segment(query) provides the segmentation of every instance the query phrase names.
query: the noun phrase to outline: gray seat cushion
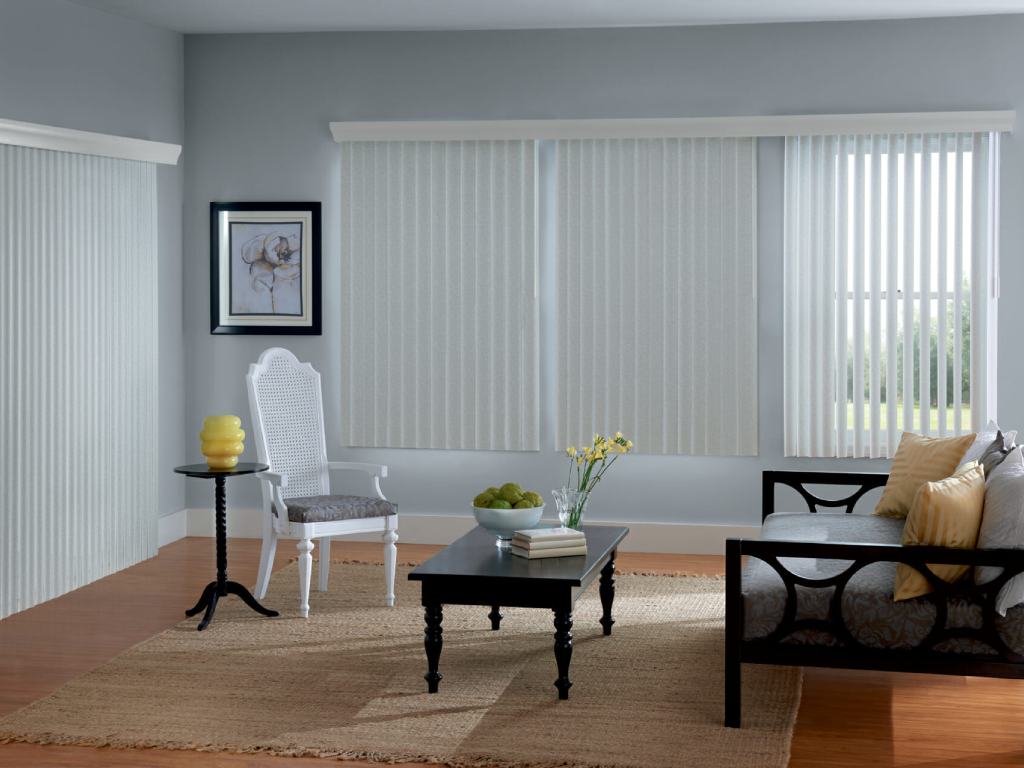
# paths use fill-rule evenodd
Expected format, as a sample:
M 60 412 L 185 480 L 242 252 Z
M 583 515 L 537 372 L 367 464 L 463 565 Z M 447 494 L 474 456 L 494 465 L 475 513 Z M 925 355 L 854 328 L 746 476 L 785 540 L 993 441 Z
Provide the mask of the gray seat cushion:
M 327 495 L 323 496 L 298 497 L 285 500 L 289 521 L 297 523 L 315 523 L 379 517 L 397 514 L 397 508 L 392 502 L 376 498 L 348 495 Z
M 845 588 L 842 603 L 843 618 L 853 637 L 866 646 L 880 648 L 910 648 L 923 641 L 935 620 L 935 607 L 927 596 L 899 602 L 893 600 L 895 563 L 883 562 L 869 565 L 856 573 Z M 904 521 L 865 514 L 814 513 L 774 513 L 764 521 L 761 538 L 767 540 L 868 543 L 900 543 Z M 783 616 L 786 602 L 786 591 L 781 578 L 770 565 L 756 558 L 748 558 L 743 577 L 745 616 L 745 636 L 749 639 L 766 636 L 777 627 Z M 851 561 L 804 558 L 780 558 L 783 567 L 798 575 L 817 580 L 840 573 L 850 565 Z M 826 619 L 834 587 L 819 588 L 797 585 L 797 618 Z M 963 597 L 950 597 L 948 605 L 950 627 L 981 627 L 981 606 Z M 1024 607 L 1018 605 L 996 622 L 1006 643 L 1017 652 L 1024 652 Z M 808 630 L 794 633 L 787 642 L 836 646 L 837 640 L 828 633 Z M 952 640 L 936 647 L 941 651 L 993 653 L 987 645 L 971 640 Z

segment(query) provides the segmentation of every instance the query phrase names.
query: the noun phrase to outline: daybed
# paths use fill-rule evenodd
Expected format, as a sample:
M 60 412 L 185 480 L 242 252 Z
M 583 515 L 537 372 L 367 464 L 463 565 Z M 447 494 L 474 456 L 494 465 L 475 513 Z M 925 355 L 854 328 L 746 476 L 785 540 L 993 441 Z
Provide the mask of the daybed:
M 1024 676 L 1024 605 L 1011 608 L 1003 618 L 995 610 L 996 596 L 1007 580 L 1024 571 L 1024 549 L 955 549 L 943 547 L 900 545 L 904 521 L 855 512 L 856 505 L 870 490 L 886 485 L 887 474 L 765 471 L 762 482 L 762 534 L 760 540 L 729 539 L 726 544 L 725 725 L 739 728 L 741 720 L 741 663 L 850 668 L 1017 678 Z M 925 563 L 1001 566 L 1004 571 L 994 580 L 979 587 L 969 578 L 950 585 L 933 575 Z M 928 595 L 898 602 L 892 598 L 896 563 L 907 563 L 923 573 L 936 590 Z M 775 512 L 775 486 L 789 486 L 802 496 L 810 513 Z M 852 485 L 851 495 L 839 500 L 821 499 L 807 488 L 818 485 Z

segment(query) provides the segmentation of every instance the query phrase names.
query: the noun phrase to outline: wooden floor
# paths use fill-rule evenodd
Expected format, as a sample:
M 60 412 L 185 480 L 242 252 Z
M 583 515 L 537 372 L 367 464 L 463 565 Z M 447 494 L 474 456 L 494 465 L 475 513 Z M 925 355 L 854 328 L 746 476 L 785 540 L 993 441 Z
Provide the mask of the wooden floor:
M 1024 765 L 1024 682 L 970 678 L 808 669 L 793 746 L 792 767 L 914 766 L 924 768 Z M 130 647 L 175 624 L 209 579 L 213 568 L 213 540 L 192 537 L 167 546 L 155 558 L 49 602 L 0 621 L 0 716 L 51 692 L 71 678 L 93 668 Z M 95 766 L 144 768 L 187 765 L 208 768 L 325 765 L 324 760 L 152 750 L 122 750 L 9 744 L 0 746 L 0 768 Z M 620 569 L 659 572 L 720 573 L 723 565 L 720 556 L 621 554 Z M 230 576 L 246 584 L 255 580 L 259 541 L 239 539 L 229 543 Z M 336 542 L 331 550 L 334 558 L 378 558 L 380 545 Z M 432 546 L 400 544 L 399 562 L 419 561 L 438 549 Z M 277 565 L 283 565 L 291 554 L 288 547 L 280 547 Z M 344 768 L 356 768 L 367 764 L 347 761 Z

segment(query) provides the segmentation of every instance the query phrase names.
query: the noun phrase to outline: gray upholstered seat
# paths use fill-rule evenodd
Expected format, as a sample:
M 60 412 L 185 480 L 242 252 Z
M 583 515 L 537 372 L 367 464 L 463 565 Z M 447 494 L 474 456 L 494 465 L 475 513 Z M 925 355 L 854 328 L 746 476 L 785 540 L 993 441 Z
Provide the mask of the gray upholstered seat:
M 895 563 L 883 562 L 867 566 L 853 576 L 844 592 L 842 606 L 844 621 L 855 638 L 867 647 L 906 648 L 919 644 L 925 637 L 934 622 L 935 608 L 929 597 L 894 602 Z M 900 544 L 904 521 L 864 514 L 822 513 L 813 514 L 803 512 L 771 514 L 764 522 L 761 538 L 771 540 Z M 780 576 L 762 560 L 749 557 L 743 577 L 745 637 L 749 639 L 766 636 L 779 624 L 785 609 L 786 591 Z M 819 580 L 840 573 L 850 565 L 850 561 L 807 558 L 779 558 L 783 567 L 797 575 Z M 814 588 L 797 585 L 797 618 L 826 619 L 833 587 Z M 981 625 L 981 605 L 957 596 L 948 600 L 948 625 L 952 627 L 977 627 Z M 1017 652 L 1024 651 L 1024 606 L 1016 606 L 996 623 L 1006 643 Z M 968 639 L 941 643 L 937 650 L 984 653 L 992 653 L 988 646 Z M 798 631 L 787 642 L 833 645 L 837 641 L 829 634 L 817 631 Z
M 397 514 L 397 506 L 389 501 L 377 498 L 349 495 L 324 495 L 285 499 L 289 521 L 296 523 L 313 523 L 382 517 Z

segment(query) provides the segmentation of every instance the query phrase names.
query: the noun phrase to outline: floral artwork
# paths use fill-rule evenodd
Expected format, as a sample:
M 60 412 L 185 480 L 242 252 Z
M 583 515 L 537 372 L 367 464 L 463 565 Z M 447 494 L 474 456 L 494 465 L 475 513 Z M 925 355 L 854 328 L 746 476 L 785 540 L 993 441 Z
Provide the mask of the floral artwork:
M 211 308 L 211 334 L 291 334 L 320 335 L 322 331 L 321 308 L 321 204 L 317 202 L 246 202 L 214 202 L 210 204 L 211 228 L 210 244 L 211 264 L 210 296 Z
M 230 239 L 231 278 L 230 301 L 231 315 L 302 315 L 302 224 L 298 222 L 266 223 L 231 222 Z

